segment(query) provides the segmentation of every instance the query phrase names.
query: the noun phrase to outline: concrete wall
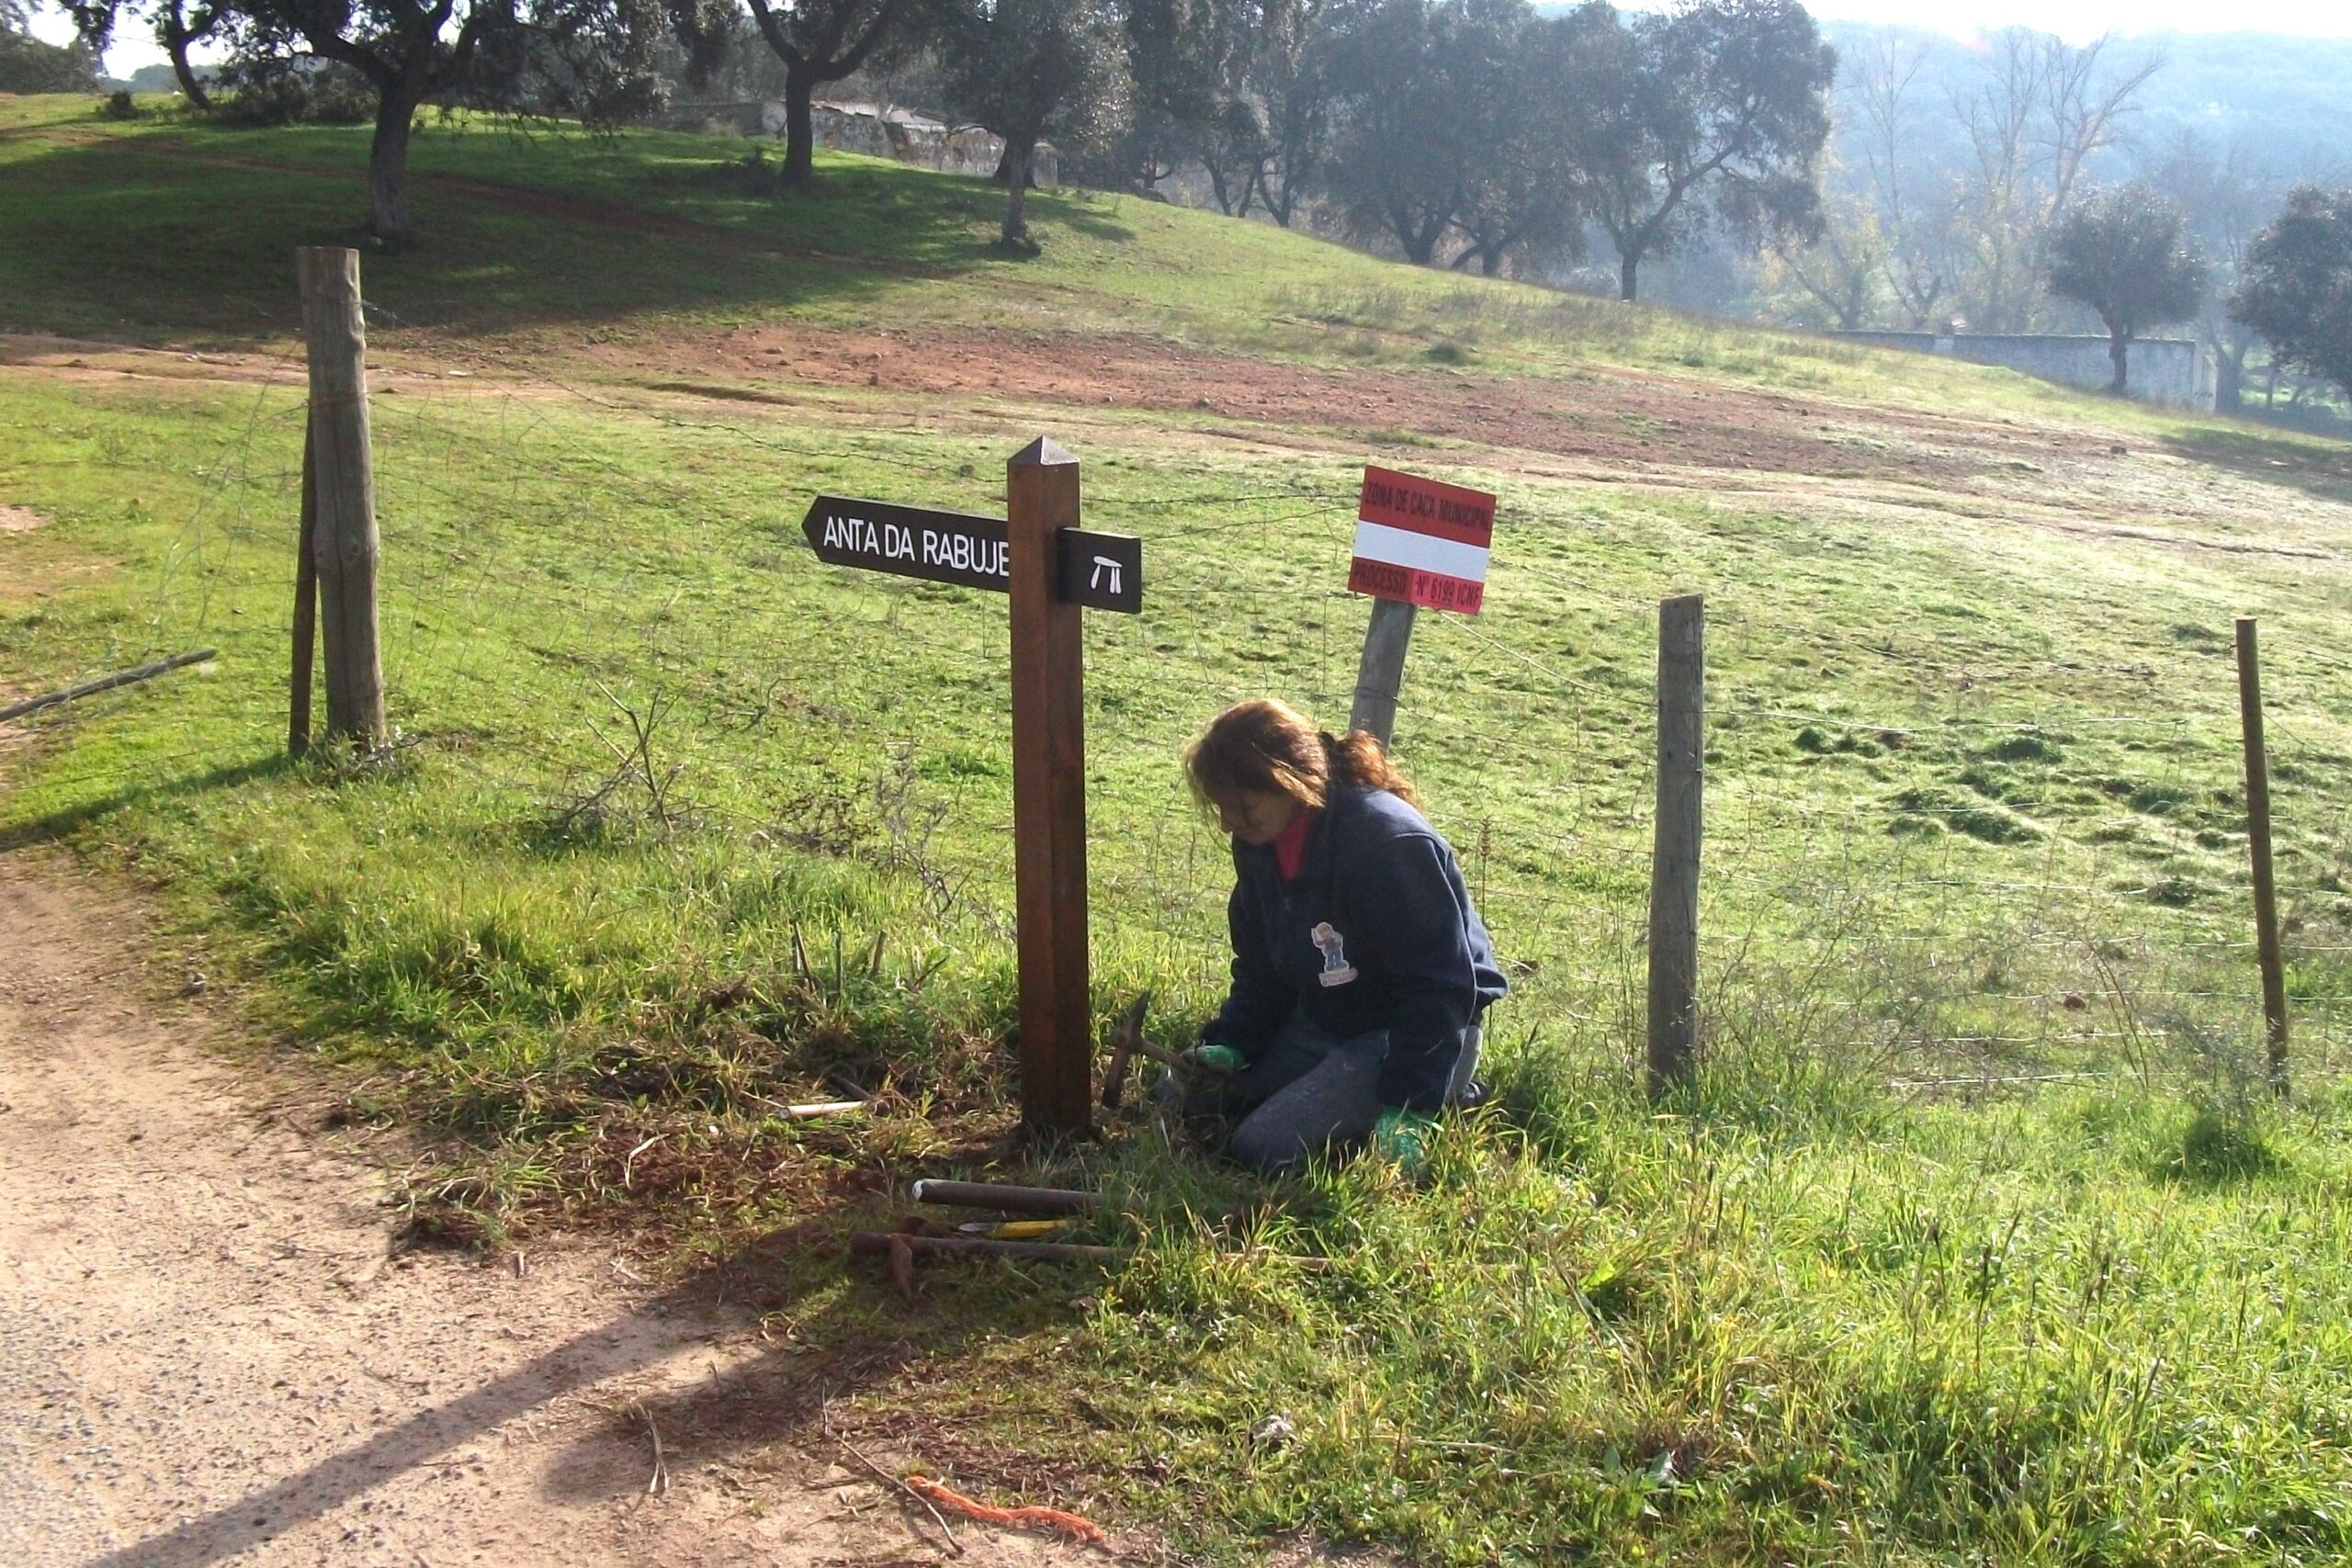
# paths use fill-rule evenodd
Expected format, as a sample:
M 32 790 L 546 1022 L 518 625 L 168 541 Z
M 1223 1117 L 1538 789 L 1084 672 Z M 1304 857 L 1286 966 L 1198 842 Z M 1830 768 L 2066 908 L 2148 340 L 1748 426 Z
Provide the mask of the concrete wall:
M 2109 385 L 2113 372 L 2106 336 L 2042 334 L 1984 334 L 1857 331 L 1833 334 L 1848 341 L 1928 353 L 2009 368 L 2059 383 L 2097 389 Z M 2191 339 L 2140 339 L 2127 348 L 2127 392 L 2136 400 L 2208 413 L 2216 407 L 2216 377 L 2212 357 L 2202 344 Z

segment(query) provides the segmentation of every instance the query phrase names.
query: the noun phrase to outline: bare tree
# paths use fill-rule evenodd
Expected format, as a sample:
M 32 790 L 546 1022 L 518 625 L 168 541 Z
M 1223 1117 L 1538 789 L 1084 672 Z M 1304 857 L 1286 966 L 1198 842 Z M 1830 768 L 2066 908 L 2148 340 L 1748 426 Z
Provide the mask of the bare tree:
M 2041 145 L 2049 172 L 2049 209 L 2052 213 L 2069 209 L 2084 166 L 2095 154 L 2117 142 L 2134 107 L 2132 100 L 2165 62 L 2154 52 L 2131 62 L 2111 59 L 2116 36 L 2109 32 L 2079 48 L 2054 37 L 2042 37 L 2041 78 L 2043 101 Z
M 1841 73 L 1847 114 L 1865 130 L 1863 164 L 1880 230 L 1882 271 L 1897 311 L 1914 330 L 1932 327 L 1938 309 L 1954 288 L 1961 267 L 1957 251 L 1958 183 L 1915 153 L 1911 127 L 1918 97 L 1917 80 L 1928 57 L 1925 50 L 1889 32 Z
M 2141 87 L 2162 67 L 2161 57 L 2119 60 L 2109 36 L 2080 47 L 2018 27 L 1993 35 L 1984 79 L 1973 92 L 1957 96 L 1952 107 L 1968 138 L 1972 156 L 1963 207 L 1973 251 L 1965 302 L 1973 324 L 1996 331 L 2019 331 L 2031 326 L 2037 312 L 2036 237 L 2069 205 L 2087 162 L 2120 140 Z
M 1994 37 L 1984 78 L 1973 94 L 1956 98 L 1952 107 L 1967 136 L 1972 158 L 1964 209 L 1974 240 L 1968 316 L 1978 328 L 2010 332 L 2026 326 L 2030 309 L 2032 281 L 2026 251 L 2040 217 L 2032 188 L 2037 120 L 2043 90 L 2043 56 L 2032 33 L 2012 28 Z
M 2257 231 L 2279 209 L 2286 182 L 2234 147 L 2218 157 L 2193 131 L 2184 131 L 2153 161 L 2149 182 L 2179 202 L 2188 214 L 2190 228 L 2213 265 L 2213 277 L 2198 314 L 2198 333 L 2216 359 L 2217 405 L 2225 412 L 2241 408 L 2247 357 L 2261 337 L 2254 329 L 2230 313 L 2228 298 L 2244 272 L 2247 252 Z
M 1867 200 L 1852 194 L 1824 197 L 1820 229 L 1811 243 L 1798 243 L 1794 236 L 1777 238 L 1771 247 L 1778 272 L 1817 308 L 1823 320 L 1840 332 L 1862 328 L 1876 311 L 1888 265 L 1888 247 L 1875 211 Z

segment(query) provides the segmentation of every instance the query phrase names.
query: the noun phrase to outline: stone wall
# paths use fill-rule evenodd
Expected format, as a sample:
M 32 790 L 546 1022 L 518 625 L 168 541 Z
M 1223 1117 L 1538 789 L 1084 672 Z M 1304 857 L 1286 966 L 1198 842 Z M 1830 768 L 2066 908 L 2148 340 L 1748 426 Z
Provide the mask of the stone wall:
M 812 130 L 818 146 L 899 161 L 951 174 L 985 177 L 994 174 L 1003 151 L 1001 139 L 975 128 L 956 128 L 913 111 L 869 103 L 820 100 L 812 106 Z M 786 107 L 779 99 L 674 104 L 665 121 L 671 128 L 752 137 L 782 138 L 786 133 Z M 1049 187 L 1057 186 L 1057 158 L 1050 144 L 1036 148 L 1034 171 L 1035 184 Z
M 2103 335 L 1993 334 L 1856 331 L 1833 334 L 1848 341 L 1926 353 L 2004 367 L 2064 384 L 2096 389 L 2109 386 L 2112 376 L 2109 339 Z M 2211 354 L 2195 339 L 2135 339 L 2127 348 L 2127 391 L 2137 400 L 2206 413 L 2216 408 L 2216 376 Z

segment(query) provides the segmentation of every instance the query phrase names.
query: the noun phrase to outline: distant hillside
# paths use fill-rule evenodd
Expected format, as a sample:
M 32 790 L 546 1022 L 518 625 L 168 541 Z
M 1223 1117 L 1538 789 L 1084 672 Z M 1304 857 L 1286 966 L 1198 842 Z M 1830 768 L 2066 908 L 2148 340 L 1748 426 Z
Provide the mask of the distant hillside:
M 2114 47 L 2120 62 L 2160 53 L 2165 62 L 2142 91 L 2131 132 L 2133 151 L 2154 153 L 2192 133 L 2215 155 L 2236 154 L 2251 167 L 2289 178 L 2352 177 L 2352 38 L 2324 39 L 2255 33 L 2198 34 L 2153 31 L 2120 39 Z M 1919 79 L 1920 132 L 1957 140 L 1960 129 L 1944 108 L 1954 95 L 1970 92 L 1978 79 L 1978 45 L 1920 28 L 1826 21 L 1822 30 L 1849 61 L 1880 48 L 1890 36 L 1927 55 Z

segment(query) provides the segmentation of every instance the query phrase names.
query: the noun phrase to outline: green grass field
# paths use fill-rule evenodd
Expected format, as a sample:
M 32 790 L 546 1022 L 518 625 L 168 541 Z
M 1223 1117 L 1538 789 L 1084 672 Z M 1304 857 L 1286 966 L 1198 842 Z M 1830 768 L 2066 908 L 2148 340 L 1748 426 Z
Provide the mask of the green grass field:
M 359 133 L 99 123 L 76 101 L 0 99 L 0 325 L 17 333 L 0 367 L 0 501 L 47 521 L 0 534 L 0 692 L 34 691 L 179 649 L 218 646 L 215 665 L 0 730 L 0 836 L 57 841 L 141 877 L 260 1040 L 257 1072 L 316 1058 L 347 1117 L 428 1152 L 408 1189 L 421 1228 L 486 1241 L 565 1224 L 642 1231 L 679 1271 L 749 1274 L 786 1342 L 773 1376 L 921 1418 L 1005 1488 L 1085 1489 L 1190 1551 L 1243 1560 L 1278 1531 L 1373 1542 L 1413 1562 L 2322 1563 L 2352 1548 L 2352 1109 L 2338 1077 L 2348 1041 L 2352 456 L 2327 444 L 2085 399 L 2006 376 L 1399 268 L 1261 227 L 1080 192 L 1042 198 L 1038 262 L 992 257 L 993 188 L 843 158 L 806 208 L 749 194 L 737 142 L 434 128 L 418 141 L 420 246 L 363 264 L 378 321 L 375 418 L 393 752 L 368 765 L 284 761 L 285 634 L 302 412 L 288 249 L 342 238 L 357 218 Z M 1365 609 L 1341 591 L 1357 471 L 1376 460 L 1497 491 L 1503 504 L 1486 614 L 1422 618 L 1396 745 L 1465 864 L 1518 989 L 1493 1021 L 1494 1105 L 1449 1123 L 1425 1184 L 1369 1163 L 1263 1190 L 1169 1151 L 1141 1118 L 1038 1169 L 1124 1191 L 1136 1260 L 1110 1276 L 938 1269 L 910 1310 L 829 1243 L 910 1178 L 996 1158 L 1010 1123 L 1011 871 L 1001 600 L 818 566 L 798 525 L 819 491 L 991 510 L 1004 457 L 1042 429 L 1084 458 L 1089 525 L 1145 536 L 1148 613 L 1090 622 L 1088 708 L 1097 1012 L 1153 987 L 1157 1034 L 1178 1041 L 1218 998 L 1226 852 L 1184 798 L 1176 751 L 1217 705 L 1264 691 L 1343 718 Z M 604 342 L 704 347 L 758 324 L 891 333 L 962 356 L 1020 341 L 1164 344 L 1250 366 L 1383 378 L 1432 400 L 1533 388 L 1566 411 L 1552 444 L 1000 390 L 949 395 L 713 371 L 684 389 L 596 358 Z M 1637 1095 L 1656 599 L 1710 595 L 1705 1080 L 1662 1111 Z M 2294 1100 L 2262 1093 L 2230 633 L 2242 613 L 2261 615 L 2296 1021 Z M 1632 378 L 1709 399 L 1781 399 L 1840 465 L 1612 456 L 1579 445 Z M 787 1123 L 775 1110 L 851 1085 L 884 1097 L 868 1126 Z M 1280 1412 L 1298 1436 L 1270 1450 L 1247 1434 Z

